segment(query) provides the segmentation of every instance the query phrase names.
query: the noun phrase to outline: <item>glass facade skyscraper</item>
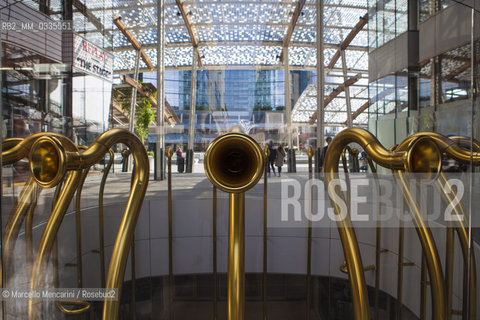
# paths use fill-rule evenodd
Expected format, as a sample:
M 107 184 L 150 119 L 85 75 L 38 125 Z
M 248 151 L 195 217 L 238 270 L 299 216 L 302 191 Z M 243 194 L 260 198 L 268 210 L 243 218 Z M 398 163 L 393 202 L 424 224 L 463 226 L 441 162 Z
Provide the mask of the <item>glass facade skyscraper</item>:
M 255 131 L 266 130 L 271 132 L 266 135 L 277 140 L 283 136 L 277 132 L 285 125 L 285 79 L 283 70 L 270 70 L 232 69 L 230 70 L 197 70 L 196 99 L 195 98 L 196 111 L 195 129 L 197 133 L 195 139 L 198 151 L 203 149 L 197 144 L 216 136 L 222 130 L 239 124 Z M 176 112 L 180 119 L 180 124 L 174 128 L 167 128 L 166 143 L 187 144 L 188 132 L 192 73 L 189 69 L 165 72 L 165 90 L 166 100 Z M 308 84 L 316 80 L 314 72 L 294 70 L 290 74 L 291 105 L 293 106 Z M 142 82 L 156 84 L 156 73 L 144 73 Z M 152 134 L 149 139 L 154 140 L 155 138 Z

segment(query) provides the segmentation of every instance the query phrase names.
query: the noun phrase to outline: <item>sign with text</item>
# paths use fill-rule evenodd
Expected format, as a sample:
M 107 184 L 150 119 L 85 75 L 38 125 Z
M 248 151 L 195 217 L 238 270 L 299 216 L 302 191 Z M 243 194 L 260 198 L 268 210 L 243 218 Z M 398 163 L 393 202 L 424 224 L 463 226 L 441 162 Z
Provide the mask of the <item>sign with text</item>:
M 108 81 L 113 81 L 113 55 L 110 53 L 96 46 L 85 39 L 77 35 L 74 35 L 74 41 L 73 64 L 74 68 L 82 72 L 100 77 L 101 78 Z

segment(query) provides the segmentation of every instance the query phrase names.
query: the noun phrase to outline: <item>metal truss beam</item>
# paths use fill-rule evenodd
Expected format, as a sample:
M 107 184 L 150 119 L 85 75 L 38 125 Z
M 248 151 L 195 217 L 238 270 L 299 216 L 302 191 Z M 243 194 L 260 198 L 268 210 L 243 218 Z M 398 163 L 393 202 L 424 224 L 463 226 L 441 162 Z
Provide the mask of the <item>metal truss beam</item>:
M 202 58 L 201 54 L 199 50 L 199 43 L 196 36 L 191 22 L 189 16 L 185 8 L 185 6 L 182 0 L 176 0 L 176 3 L 184 21 L 186 27 L 194 50 L 196 51 L 198 60 L 197 60 L 199 68 L 203 66 Z
M 296 24 L 301 13 L 306 2 L 306 0 L 299 0 L 295 8 L 295 10 L 292 16 L 292 18 L 288 26 L 287 31 L 284 37 L 282 45 L 282 51 L 280 55 L 280 62 L 283 63 L 284 59 L 284 55 L 286 51 L 285 48 L 289 48 L 291 40 Z
M 125 26 L 121 20 L 121 17 L 117 17 L 115 14 L 113 17 L 113 21 L 114 23 L 131 44 L 135 50 L 139 51 L 142 58 L 142 59 L 145 63 L 149 69 L 154 69 L 153 65 L 148 57 L 145 52 L 144 49 L 131 33 L 131 32 L 127 30 Z
M 213 46 L 213 47 L 220 46 L 254 46 L 277 47 L 281 47 L 283 42 L 277 41 L 264 41 L 259 43 L 244 41 L 241 42 L 237 41 L 225 41 L 221 42 L 209 41 L 203 42 L 198 42 L 198 46 L 204 47 Z M 315 43 L 305 42 L 292 42 L 289 47 L 296 47 L 315 48 Z M 190 42 L 185 42 L 181 43 L 167 43 L 166 46 L 168 48 L 183 47 L 188 47 L 192 46 Z M 348 46 L 343 50 L 348 50 L 368 52 L 368 47 L 360 46 Z M 130 51 L 132 50 L 130 46 L 124 46 L 120 47 L 115 47 L 114 50 L 118 52 L 125 51 Z M 325 49 L 338 49 L 339 46 L 336 44 L 331 44 L 325 43 L 324 46 Z M 156 48 L 156 44 L 149 44 L 147 45 L 143 45 L 142 48 L 147 49 L 152 49 Z
M 324 103 L 324 108 L 334 99 L 342 92 L 345 91 L 345 88 L 351 86 L 357 82 L 360 78 L 358 75 L 357 77 L 353 77 L 349 79 L 344 83 L 340 85 L 331 92 L 328 97 L 325 98 Z M 309 124 L 314 124 L 316 119 L 317 119 L 317 112 L 314 112 L 309 121 Z
M 368 13 L 362 17 L 361 16 L 359 21 L 352 30 L 342 42 L 334 56 L 332 58 L 328 66 L 327 65 L 327 69 L 329 69 L 333 68 L 338 60 L 341 56 L 341 52 L 342 50 L 346 50 L 350 45 L 350 44 L 353 40 L 368 22 Z

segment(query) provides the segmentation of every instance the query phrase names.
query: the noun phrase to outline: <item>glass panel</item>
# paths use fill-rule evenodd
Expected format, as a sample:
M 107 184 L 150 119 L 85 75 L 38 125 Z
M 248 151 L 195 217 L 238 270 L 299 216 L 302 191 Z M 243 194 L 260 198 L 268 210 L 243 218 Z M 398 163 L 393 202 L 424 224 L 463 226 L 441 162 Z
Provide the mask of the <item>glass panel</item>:
M 437 39 L 426 39 L 420 30 L 420 55 L 437 50 L 423 61 L 412 61 L 413 49 L 393 63 L 408 62 L 376 79 L 374 70 L 369 70 L 369 53 L 397 40 L 408 30 L 408 0 L 240 1 L 165 1 L 165 21 L 158 21 L 157 0 L 76 0 L 67 8 L 68 1 L 26 1 L 0 0 L 1 52 L 2 149 L 6 164 L 2 169 L 2 279 L 5 288 L 28 290 L 41 254 L 39 243 L 49 234 L 57 241 L 46 246 L 45 288 L 103 288 L 119 242 L 125 251 L 121 269 L 123 289 L 119 296 L 120 319 L 146 318 L 191 319 L 227 318 L 229 207 L 229 195 L 213 188 L 205 173 L 205 158 L 212 141 L 228 131 L 243 131 L 274 156 L 267 158 L 268 168 L 260 182 L 246 193 L 245 214 L 232 215 L 234 219 L 245 216 L 245 319 L 298 319 L 310 312 L 310 319 L 351 319 L 355 313 L 353 300 L 358 296 L 347 279 L 364 274 L 365 309 L 372 313 L 364 318 L 390 319 L 418 319 L 446 303 L 438 295 L 452 295 L 452 305 L 447 307 L 455 317 L 461 312 L 465 301 L 463 272 L 475 273 L 479 268 L 469 262 L 477 252 L 480 233 L 476 228 L 477 156 L 472 138 L 477 138 L 479 124 L 477 108 L 478 44 L 451 43 L 469 38 L 466 24 L 461 26 L 460 36 L 436 35 Z M 354 215 L 371 217 L 378 202 L 376 185 L 354 189 L 367 180 L 388 182 L 380 191 L 402 191 L 377 208 L 410 217 L 416 206 L 406 207 L 402 196 L 423 183 L 399 184 L 391 169 L 416 173 L 417 165 L 436 174 L 427 175 L 430 190 L 414 192 L 421 213 L 443 213 L 449 210 L 448 194 L 458 193 L 465 220 L 464 226 L 441 219 L 427 222 L 430 231 L 409 221 L 399 227 L 393 221 L 365 226 Z M 333 218 L 324 225 L 314 224 L 311 234 L 307 218 L 332 204 L 326 185 L 336 169 L 339 173 L 353 228 L 338 228 Z M 71 181 L 87 162 L 92 165 L 85 179 L 75 183 L 76 192 L 60 206 L 54 204 L 55 187 L 38 187 L 29 177 L 32 173 L 48 177 L 56 164 L 65 164 Z M 134 164 L 125 145 L 115 144 L 105 157 L 91 150 L 108 151 L 105 141 L 86 151 L 103 132 L 116 128 L 104 137 L 136 134 L 137 151 Z M 122 217 L 131 186 L 140 180 L 130 178 L 132 173 L 149 175 L 139 184 L 149 187 L 137 213 Z M 249 169 L 262 169 L 263 157 L 238 157 L 238 151 L 217 166 L 230 178 L 238 173 L 230 168 L 247 161 Z M 455 1 L 421 1 L 419 22 L 446 13 Z M 40 317 L 47 319 L 69 319 L 63 302 L 41 301 Z M 3 304 L 4 318 L 28 318 L 28 298 Z M 296 189 L 292 207 L 300 208 L 300 219 L 281 221 L 289 194 L 283 189 L 293 181 Z M 69 30 L 39 30 L 24 32 L 11 29 L 12 21 L 64 27 Z M 344 259 L 351 256 L 339 233 L 355 229 L 355 236 L 345 237 L 358 245 L 361 259 Z M 78 317 L 99 319 L 105 302 L 87 299 L 92 310 Z M 56 147 L 29 154 L 39 136 Z M 23 144 L 16 152 L 29 151 L 14 163 L 8 150 L 17 143 Z M 322 4 L 324 34 L 317 34 L 317 4 Z M 443 273 L 427 276 L 423 256 Z M 156 51 L 164 34 L 158 34 L 157 22 L 164 23 L 165 50 Z M 53 223 L 52 208 L 66 208 L 57 223 Z M 417 232 L 434 238 L 421 246 Z M 439 169 L 454 186 L 448 193 Z M 314 167 L 310 168 L 310 146 L 315 148 Z M 132 227 L 117 239 L 119 226 Z M 362 196 L 354 192 L 364 192 L 368 202 L 355 203 Z M 134 202 L 144 196 L 141 192 L 132 196 Z M 427 293 L 423 300 L 419 289 L 423 285 Z M 457 24 L 452 23 L 452 34 L 457 35 Z M 422 47 L 433 40 L 435 48 Z M 309 200 L 308 191 L 318 190 Z M 321 102 L 323 114 L 316 114 Z M 450 231 L 456 231 L 453 243 Z M 469 234 L 475 242 L 469 246 Z M 312 254 L 308 261 L 309 242 Z

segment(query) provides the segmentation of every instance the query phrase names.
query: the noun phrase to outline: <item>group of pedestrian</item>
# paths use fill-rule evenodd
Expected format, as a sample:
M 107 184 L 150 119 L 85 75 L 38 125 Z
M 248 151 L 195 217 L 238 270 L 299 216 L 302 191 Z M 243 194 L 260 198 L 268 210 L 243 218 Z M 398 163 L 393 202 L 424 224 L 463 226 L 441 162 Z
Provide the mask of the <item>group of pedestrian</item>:
M 281 176 L 282 167 L 286 156 L 286 152 L 283 146 L 279 143 L 276 147 L 271 139 L 267 145 L 269 150 L 268 163 L 268 175 L 271 176 L 271 172 L 272 170 L 275 177 L 276 175 L 275 165 L 277 168 L 278 176 Z M 177 165 L 177 170 L 180 174 L 184 172 L 185 159 L 184 159 L 182 150 L 180 146 L 178 146 L 176 151 Z M 332 140 L 332 137 L 327 137 L 326 140 L 327 145 L 322 148 L 320 156 L 320 162 L 319 164 L 322 168 L 328 146 Z
M 272 170 L 275 177 L 276 173 L 275 170 L 275 166 L 277 167 L 278 171 L 278 175 L 280 178 L 281 174 L 281 170 L 284 163 L 284 158 L 285 160 L 286 153 L 282 145 L 280 144 L 275 148 L 272 139 L 268 144 L 269 153 L 268 162 L 268 173 L 270 177 L 271 171 L 269 170 Z

